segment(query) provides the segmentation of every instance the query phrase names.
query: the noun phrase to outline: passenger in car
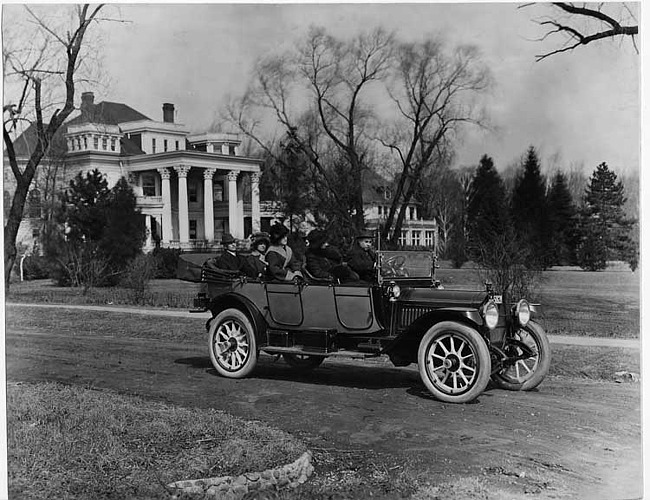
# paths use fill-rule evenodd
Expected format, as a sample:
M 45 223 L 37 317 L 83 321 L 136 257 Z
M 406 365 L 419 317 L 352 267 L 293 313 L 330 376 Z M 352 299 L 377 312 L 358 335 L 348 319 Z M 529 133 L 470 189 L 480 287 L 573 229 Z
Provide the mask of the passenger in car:
M 357 273 L 362 280 L 372 282 L 375 278 L 376 254 L 372 247 L 373 239 L 373 235 L 368 232 L 362 232 L 356 237 L 354 245 L 348 252 L 347 257 L 349 267 Z
M 241 271 L 243 264 L 243 258 L 236 252 L 237 242 L 235 238 L 229 233 L 224 233 L 221 242 L 224 247 L 223 253 L 211 260 L 210 264 L 219 269 L 235 271 Z
M 343 259 L 342 255 L 338 248 L 329 244 L 326 232 L 319 230 L 312 230 L 307 237 L 309 244 L 306 254 L 306 269 L 309 274 L 315 278 L 334 280 L 340 280 L 341 282 L 358 281 L 360 276 L 346 265 Z
M 270 227 L 270 245 L 265 257 L 268 264 L 267 270 L 267 274 L 270 278 L 283 281 L 291 281 L 296 277 L 302 277 L 300 270 L 302 266 L 301 262 L 294 257 L 292 249 L 287 243 L 289 230 L 282 224 L 277 223 Z
M 266 276 L 268 264 L 265 258 L 265 255 L 270 245 L 270 242 L 268 233 L 262 232 L 260 233 L 252 234 L 253 241 L 251 246 L 252 250 L 251 254 L 244 259 L 243 271 L 250 277 L 255 278 Z

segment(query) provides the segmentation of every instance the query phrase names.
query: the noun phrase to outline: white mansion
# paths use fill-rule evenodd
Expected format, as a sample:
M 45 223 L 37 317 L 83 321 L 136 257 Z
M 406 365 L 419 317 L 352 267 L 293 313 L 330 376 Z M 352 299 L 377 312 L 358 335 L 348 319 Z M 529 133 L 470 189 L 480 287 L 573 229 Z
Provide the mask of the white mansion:
M 63 187 L 78 173 L 97 169 L 105 175 L 110 188 L 124 175 L 134 189 L 147 231 L 146 249 L 152 249 L 157 245 L 183 249 L 218 247 L 222 233 L 228 232 L 237 238 L 243 238 L 261 227 L 259 184 L 261 160 L 239 156 L 240 141 L 236 135 L 208 133 L 192 135 L 183 124 L 174 123 L 174 104 L 163 103 L 162 121 L 155 121 L 124 104 L 107 102 L 95 104 L 93 92 L 84 92 L 82 96 L 79 115 L 66 123 L 60 132 L 65 142 L 64 160 L 65 168 L 61 180 Z M 38 210 L 28 207 L 28 216 L 22 225 L 18 240 L 30 248 L 38 237 Z M 16 150 L 20 160 L 26 161 L 30 150 L 29 129 L 16 140 Z M 28 199 L 30 204 L 38 204 L 40 192 L 38 179 Z M 5 169 L 5 187 L 9 180 Z M 5 188 L 5 203 L 8 194 Z

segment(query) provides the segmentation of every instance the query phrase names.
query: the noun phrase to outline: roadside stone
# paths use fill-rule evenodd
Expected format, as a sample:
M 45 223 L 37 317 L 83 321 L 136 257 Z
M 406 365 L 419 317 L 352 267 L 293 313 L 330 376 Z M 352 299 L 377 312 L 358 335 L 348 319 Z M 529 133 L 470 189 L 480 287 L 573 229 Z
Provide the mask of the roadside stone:
M 230 476 L 179 481 L 168 485 L 168 487 L 186 494 L 191 494 L 203 495 L 221 500 L 240 500 L 253 491 L 260 491 L 266 489 L 276 489 L 282 487 L 294 488 L 308 480 L 309 476 L 313 473 L 312 456 L 308 450 L 295 461 L 278 468 L 266 470 L 262 472 L 249 472 L 236 477 Z

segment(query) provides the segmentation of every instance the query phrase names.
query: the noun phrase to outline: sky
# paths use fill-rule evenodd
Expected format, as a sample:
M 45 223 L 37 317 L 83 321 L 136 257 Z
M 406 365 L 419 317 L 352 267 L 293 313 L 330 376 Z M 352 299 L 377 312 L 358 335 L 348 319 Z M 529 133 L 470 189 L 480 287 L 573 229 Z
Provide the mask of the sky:
M 126 4 L 109 6 L 111 17 L 126 21 L 101 24 L 98 57 L 103 71 L 102 86 L 80 86 L 80 90 L 93 90 L 96 102 L 104 100 L 126 103 L 153 119 L 162 120 L 162 102 L 175 103 L 177 122 L 184 123 L 193 132 L 203 132 L 213 123 L 221 106 L 247 86 L 255 60 L 271 51 L 294 45 L 311 25 L 323 26 L 330 33 L 344 38 L 381 25 L 403 40 L 421 40 L 431 35 L 442 35 L 452 44 L 476 44 L 491 69 L 495 84 L 485 103 L 491 125 L 490 130 L 468 129 L 457 149 L 457 165 L 475 165 L 483 154 L 491 155 L 499 169 L 518 161 L 531 145 L 537 148 L 543 164 L 580 165 L 589 173 L 604 160 L 613 170 L 623 172 L 639 168 L 640 144 L 639 58 L 629 40 L 605 41 L 535 63 L 535 55 L 557 46 L 561 40 L 537 41 L 544 32 L 534 20 L 550 12 L 550 5 L 534 5 L 520 9 L 516 3 L 383 3 L 331 4 Z

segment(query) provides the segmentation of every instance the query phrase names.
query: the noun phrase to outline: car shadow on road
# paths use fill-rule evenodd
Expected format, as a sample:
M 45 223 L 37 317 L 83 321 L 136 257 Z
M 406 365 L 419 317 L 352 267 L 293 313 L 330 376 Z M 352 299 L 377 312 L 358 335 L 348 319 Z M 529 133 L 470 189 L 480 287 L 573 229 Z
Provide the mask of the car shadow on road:
M 382 366 L 362 366 L 352 363 L 326 362 L 319 367 L 310 371 L 304 371 L 296 370 L 280 360 L 265 357 L 260 359 L 254 371 L 248 378 L 302 383 L 374 390 L 394 388 L 411 388 L 420 384 L 419 376 L 411 370 Z M 175 360 L 175 363 L 189 365 L 198 369 L 206 369 L 211 375 L 219 376 L 208 357 L 190 357 Z

